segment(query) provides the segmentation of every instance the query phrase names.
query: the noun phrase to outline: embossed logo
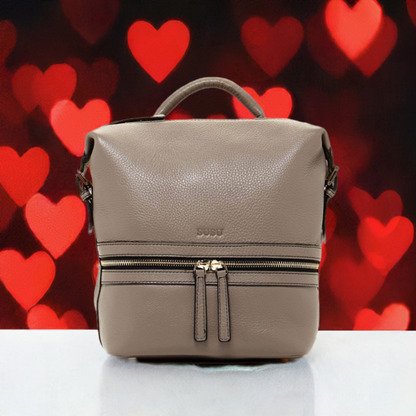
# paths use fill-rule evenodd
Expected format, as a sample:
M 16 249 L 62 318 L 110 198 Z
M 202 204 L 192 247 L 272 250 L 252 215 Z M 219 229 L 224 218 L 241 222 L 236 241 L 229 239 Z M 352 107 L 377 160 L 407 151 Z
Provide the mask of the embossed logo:
M 197 236 L 200 237 L 219 237 L 223 235 L 223 228 L 198 228 L 197 231 Z

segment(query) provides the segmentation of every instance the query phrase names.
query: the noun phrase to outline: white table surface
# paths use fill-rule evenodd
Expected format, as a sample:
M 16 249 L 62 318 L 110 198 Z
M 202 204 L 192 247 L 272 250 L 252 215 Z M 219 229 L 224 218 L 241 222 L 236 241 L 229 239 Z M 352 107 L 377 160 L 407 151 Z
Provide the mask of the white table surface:
M 416 416 L 416 332 L 320 331 L 312 352 L 297 362 L 250 367 L 230 366 L 210 368 L 191 365 L 144 364 L 131 359 L 121 359 L 109 356 L 100 346 L 96 331 L 50 331 L 4 330 L 0 332 L 0 416 L 50 415 L 55 416 L 124 415 L 162 416 L 166 415 L 265 416 L 271 415 L 360 416 Z

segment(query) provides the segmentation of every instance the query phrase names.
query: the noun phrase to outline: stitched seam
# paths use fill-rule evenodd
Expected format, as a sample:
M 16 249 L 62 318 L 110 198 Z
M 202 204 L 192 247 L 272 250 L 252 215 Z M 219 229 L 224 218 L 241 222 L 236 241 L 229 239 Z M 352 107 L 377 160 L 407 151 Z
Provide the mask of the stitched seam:
M 226 306 L 226 310 L 227 316 L 226 314 L 227 319 L 226 324 L 226 331 L 227 337 L 226 341 L 230 340 L 230 316 L 229 303 L 228 284 L 228 280 L 226 276 L 225 278 L 226 280 L 224 281 L 225 285 L 225 292 Z
M 203 290 L 201 296 L 204 309 L 203 310 L 203 329 L 205 332 L 206 326 L 206 312 L 205 314 L 206 308 L 206 302 L 205 285 L 205 277 L 204 279 L 201 283 L 204 285 Z M 204 339 L 203 337 L 202 339 Z
M 160 253 L 118 253 L 116 254 L 108 254 L 100 255 L 100 259 L 111 258 L 117 256 L 132 256 L 130 257 L 139 256 L 147 257 L 152 256 L 160 256 Z M 277 255 L 273 254 L 271 258 L 282 258 L 282 257 L 294 259 L 300 259 L 298 260 L 307 259 L 314 260 L 320 262 L 321 259 L 317 257 L 307 256 L 300 255 L 300 256 L 281 255 Z M 255 257 L 262 258 L 270 256 L 264 255 L 250 255 L 249 257 L 257 258 Z M 204 256 L 207 254 L 197 254 L 192 257 L 197 259 L 202 256 Z M 181 256 L 184 254 L 171 254 L 166 258 L 177 256 Z M 228 255 L 225 257 L 238 258 L 241 256 L 235 255 Z
M 219 279 L 217 277 L 217 291 L 218 311 L 218 331 L 219 340 L 222 341 L 222 313 L 221 287 Z
M 105 270 L 104 268 L 103 272 L 112 273 L 143 273 L 170 274 L 174 273 L 179 274 L 190 274 L 193 272 L 179 271 L 171 271 L 157 270 L 153 271 L 149 270 Z M 318 274 L 318 272 L 298 272 L 282 271 L 278 272 L 268 271 L 257 272 L 245 271 L 239 271 L 232 274 L 253 274 L 257 275 L 266 274 L 292 274 L 308 276 Z
M 195 297 L 196 301 L 196 324 L 195 322 L 196 328 L 196 337 L 195 337 L 197 341 L 200 341 L 201 339 L 199 331 L 199 294 L 198 277 L 196 277 L 195 287 L 196 293 Z
M 293 247 L 297 247 L 316 248 L 320 249 L 320 246 L 315 244 L 289 243 L 258 243 L 246 242 L 225 244 L 209 243 L 199 243 L 185 242 L 183 243 L 179 242 L 175 243 L 167 242 L 156 243 L 150 242 L 138 242 L 128 240 L 124 241 L 112 241 L 96 242 L 97 246 L 100 245 L 135 245 L 158 246 L 191 246 L 214 247 L 224 247 L 259 246 L 272 246 Z
M 229 315 L 228 305 L 227 298 L 227 293 L 225 292 L 227 288 L 226 283 L 225 277 L 224 276 L 222 283 L 221 291 L 222 293 L 222 288 L 224 288 L 225 296 L 223 301 L 225 309 L 226 315 L 226 319 Z M 222 335 L 222 331 L 221 330 L 220 337 L 220 341 L 224 342 L 228 341 L 229 337 L 229 330 L 228 319 L 225 323 L 225 332 L 226 330 L 225 339 Z
M 189 122 L 203 122 L 205 121 L 210 123 L 221 122 L 251 122 L 280 120 L 284 120 L 282 119 L 277 119 L 265 117 L 257 117 L 253 119 L 200 119 L 196 118 L 192 119 L 182 119 L 174 120 L 168 119 L 160 120 L 160 122 L 167 122 L 171 123 L 184 122 L 188 123 Z M 144 121 L 140 123 L 153 123 L 157 120 L 150 120 L 148 121 Z M 299 123 L 306 124 L 306 123 L 295 120 L 290 119 L 288 120 L 293 121 Z
M 139 285 L 149 285 L 153 284 L 162 285 L 183 285 L 190 286 L 194 284 L 191 282 L 164 281 L 145 281 L 141 282 L 129 281 L 104 281 L 102 285 L 116 285 L 120 284 L 120 285 L 124 284 Z M 294 283 L 286 282 L 282 283 L 264 282 L 252 282 L 254 283 L 246 282 L 234 282 L 228 284 L 231 286 L 261 286 L 265 285 L 276 286 L 295 286 L 314 287 L 318 287 L 318 284 L 298 283 Z M 207 285 L 212 286 L 216 286 L 216 283 L 207 283 Z

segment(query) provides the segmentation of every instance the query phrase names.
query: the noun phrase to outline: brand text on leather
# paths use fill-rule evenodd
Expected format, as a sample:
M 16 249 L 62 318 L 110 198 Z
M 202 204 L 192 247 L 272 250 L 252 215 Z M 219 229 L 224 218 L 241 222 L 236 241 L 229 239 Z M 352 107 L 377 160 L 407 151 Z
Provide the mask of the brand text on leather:
M 213 237 L 218 237 L 223 235 L 223 228 L 216 228 L 218 229 L 212 228 L 198 228 L 197 231 L 197 236 L 202 237 L 202 236 Z

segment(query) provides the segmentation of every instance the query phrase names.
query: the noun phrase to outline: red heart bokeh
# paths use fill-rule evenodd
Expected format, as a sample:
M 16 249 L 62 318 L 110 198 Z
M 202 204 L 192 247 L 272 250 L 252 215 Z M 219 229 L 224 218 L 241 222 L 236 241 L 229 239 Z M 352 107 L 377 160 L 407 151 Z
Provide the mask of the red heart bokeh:
M 86 40 L 91 44 L 94 44 L 104 36 L 113 24 L 118 14 L 120 5 L 120 0 L 65 0 L 61 0 L 62 10 L 73 28 Z
M 359 0 L 352 8 L 342 0 L 330 0 L 326 6 L 325 13 L 326 24 L 331 35 L 338 47 L 353 61 L 365 51 L 370 46 L 378 31 L 382 23 L 382 9 L 376 0 Z
M 333 260 L 329 267 L 328 273 L 331 291 L 342 305 L 350 317 L 354 316 L 358 311 L 367 305 L 369 301 L 373 299 L 380 289 L 384 282 L 385 278 L 372 264 L 365 259 L 358 261 L 351 257 L 343 256 Z
M 304 33 L 302 25 L 298 20 L 293 17 L 282 17 L 273 27 L 264 19 L 260 17 L 252 17 L 245 22 L 241 29 L 241 39 L 248 53 L 267 74 L 271 76 L 275 76 L 284 68 L 297 52 L 303 40 Z
M 323 69 L 328 73 L 337 78 L 341 77 L 350 66 L 351 64 L 350 60 L 341 52 L 331 37 L 325 24 L 325 17 L 323 13 L 319 13 L 308 20 L 306 27 L 306 36 L 309 52 L 321 67 Z
M 382 275 L 386 276 L 391 269 L 395 266 L 408 249 L 413 240 L 414 234 L 414 227 L 410 220 L 401 216 L 396 216 L 389 221 L 387 225 L 383 225 L 379 220 L 369 217 L 360 222 L 357 233 L 359 245 L 363 253 L 369 261 L 379 270 Z
M 416 0 L 406 0 L 407 8 L 409 15 L 414 25 L 416 26 Z
M 48 116 L 54 104 L 59 101 L 71 98 L 75 90 L 77 82 L 77 76 L 75 70 L 70 66 L 66 64 L 57 64 L 50 66 L 44 73 L 40 72 L 34 76 L 32 89 L 35 99 L 42 109 L 44 113 Z
M 15 27 L 11 21 L 6 20 L 4 21 L 0 21 L 0 64 L 3 64 L 6 59 L 16 44 L 17 36 Z
M 53 310 L 49 306 L 41 304 L 42 305 L 37 305 L 30 309 L 27 316 L 27 324 L 30 329 L 88 329 L 88 326 L 84 318 L 80 312 L 74 310 L 66 311 L 60 319 Z
M 405 305 L 396 303 L 389 305 L 380 316 L 371 309 L 362 309 L 357 315 L 355 319 L 354 330 L 405 330 L 408 328 L 410 319 L 410 311 Z
M 52 109 L 50 115 L 50 121 L 54 131 L 66 148 L 75 156 L 83 156 L 85 137 L 88 132 L 108 123 L 111 121 L 111 112 L 106 102 L 102 100 L 96 99 L 90 101 L 80 110 L 72 101 L 68 100 L 59 101 Z
M 323 279 L 328 281 L 331 291 L 344 310 L 351 319 L 372 300 L 379 291 L 383 284 L 386 277 L 379 272 L 357 249 L 356 244 L 333 235 L 327 248 L 332 256 L 332 252 L 338 254 L 331 258 L 331 262 L 328 263 L 324 269 Z
M 77 76 L 77 88 L 73 97 L 73 100 L 79 104 L 85 105 L 87 101 L 93 98 L 98 98 L 107 102 L 114 93 L 116 89 L 119 75 L 118 66 L 115 62 L 105 58 L 100 58 L 96 60 L 90 65 L 88 65 L 79 58 L 70 58 L 67 62 L 76 72 Z
M 293 104 L 291 95 L 286 89 L 278 87 L 268 89 L 261 97 L 255 90 L 249 87 L 245 87 L 244 90 L 250 94 L 258 103 L 262 108 L 266 116 L 270 118 L 288 118 L 291 112 Z M 237 117 L 242 118 L 254 118 L 254 116 L 237 98 L 233 97 L 233 104 Z
M 388 16 L 383 16 L 382 24 L 375 38 L 368 49 L 354 60 L 354 64 L 358 67 L 365 76 L 370 77 L 384 62 L 387 59 L 395 45 L 397 40 L 397 26 Z
M 70 99 L 75 91 L 77 80 L 76 72 L 72 67 L 66 64 L 56 64 L 51 66 L 43 73 L 35 65 L 24 65 L 17 70 L 12 80 L 13 92 L 16 98 L 27 112 L 30 112 L 39 104 L 45 114 L 49 117 L 50 110 L 55 103 L 61 100 Z
M 40 251 L 35 253 L 26 260 L 19 252 L 12 250 L 5 250 L 0 252 L 0 279 L 6 288 L 18 303 L 27 311 L 42 298 L 48 290 L 52 283 L 55 277 L 55 263 L 47 253 Z
M 0 148 L 0 183 L 17 205 L 22 206 L 42 187 L 48 175 L 50 164 L 48 154 L 42 149 L 38 147 L 30 148 L 21 158 L 14 149 L 5 146 Z
M 28 202 L 25 208 L 25 214 L 28 225 L 34 234 L 38 239 L 49 251 L 56 260 L 59 257 L 68 249 L 78 236 L 82 229 L 86 218 L 85 207 L 81 200 L 75 196 L 68 196 L 61 199 L 58 204 L 54 204 L 47 198 L 40 194 L 35 194 Z
M 31 113 L 37 105 L 37 97 L 34 95 L 32 87 L 34 82 L 35 77 L 41 72 L 36 66 L 32 65 L 23 65 L 16 71 L 13 77 L 12 82 L 13 93 L 16 99 L 27 113 Z
M 350 56 L 341 50 L 334 39 L 331 35 L 325 23 L 325 17 L 321 12 L 309 20 L 306 29 L 307 38 L 309 50 L 313 57 L 325 71 L 336 77 L 341 77 L 351 65 L 351 61 L 365 76 L 369 77 L 380 67 L 390 54 L 396 43 L 397 37 L 397 27 L 393 21 L 387 16 L 383 15 L 377 31 L 371 41 L 358 55 L 352 54 Z M 347 35 L 345 30 L 344 36 L 347 41 L 352 40 L 352 48 L 357 41 L 353 36 Z M 344 2 L 336 0 L 338 5 Z M 336 18 L 341 19 L 342 15 Z
M 368 217 L 372 217 L 378 219 L 382 224 L 386 224 L 394 217 L 402 215 L 403 206 L 401 198 L 395 191 L 391 190 L 384 191 L 376 200 L 367 192 L 356 187 L 352 187 L 348 194 L 349 199 L 351 202 L 352 207 L 357 214 L 360 220 L 363 220 Z
M 154 80 L 160 83 L 169 75 L 183 57 L 189 45 L 190 37 L 189 31 L 185 24 L 176 20 L 172 20 L 165 23 L 157 30 L 148 22 L 144 21 L 137 21 L 129 28 L 127 38 L 129 47 L 135 59 Z

